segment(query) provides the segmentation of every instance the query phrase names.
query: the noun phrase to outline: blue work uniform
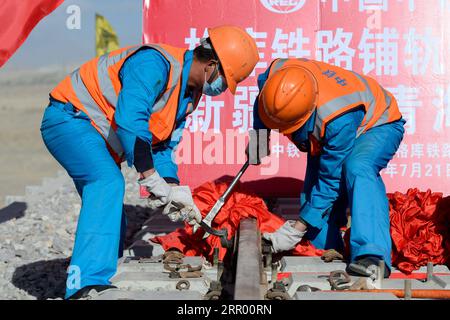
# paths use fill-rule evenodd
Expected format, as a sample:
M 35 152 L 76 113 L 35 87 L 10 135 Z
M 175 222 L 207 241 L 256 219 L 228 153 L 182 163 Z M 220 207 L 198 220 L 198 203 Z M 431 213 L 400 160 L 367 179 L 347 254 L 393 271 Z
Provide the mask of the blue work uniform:
M 391 269 L 391 243 L 388 201 L 385 186 L 379 173 L 393 157 L 403 138 L 405 121 L 401 119 L 391 123 L 371 128 L 357 138 L 357 132 L 365 114 L 362 107 L 346 113 L 326 125 L 321 154 L 313 156 L 310 149 L 309 137 L 314 128 L 315 114 L 313 114 L 303 126 L 293 133 L 291 139 L 296 145 L 306 147 L 307 157 L 307 165 L 303 191 L 301 195 L 301 207 L 299 216 L 308 226 L 306 236 L 317 248 L 342 250 L 343 243 L 339 228 L 347 224 L 346 209 L 350 208 L 351 217 L 350 258 L 352 262 L 364 256 L 370 255 L 384 259 L 387 267 Z M 258 114 L 258 98 L 254 106 L 254 129 L 268 129 L 261 120 Z M 258 84 L 260 91 L 267 80 L 270 69 L 258 77 Z
M 64 104 L 50 97 L 50 104 L 46 109 L 42 120 L 41 131 L 44 142 L 50 152 L 73 179 L 82 202 L 72 257 L 67 279 L 66 299 L 82 288 L 91 285 L 108 285 L 112 276 L 116 273 L 118 259 L 122 254 L 122 249 L 126 228 L 126 219 L 123 207 L 123 200 L 125 189 L 125 183 L 119 167 L 113 159 L 103 138 L 91 124 L 91 120 L 84 112 L 76 110 L 70 102 Z M 152 148 L 152 135 L 148 128 L 153 106 L 165 89 L 169 73 L 170 65 L 161 53 L 151 48 L 143 48 L 128 58 L 122 67 L 119 75 L 122 85 L 114 117 L 118 128 L 117 133 L 122 145 L 129 166 L 134 165 L 138 172 L 143 172 L 154 167 L 167 182 L 179 183 L 177 168 L 173 155 L 180 141 L 188 104 L 192 102 L 192 95 L 186 86 L 193 59 L 193 51 L 186 51 L 184 58 L 181 91 L 176 119 L 176 126 L 169 141 L 163 142 Z

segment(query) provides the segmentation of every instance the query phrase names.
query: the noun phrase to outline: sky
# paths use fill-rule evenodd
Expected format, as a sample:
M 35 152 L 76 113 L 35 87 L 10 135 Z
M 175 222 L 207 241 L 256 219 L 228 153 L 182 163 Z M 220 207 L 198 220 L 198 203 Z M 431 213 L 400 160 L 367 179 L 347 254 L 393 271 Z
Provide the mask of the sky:
M 111 24 L 117 33 L 120 41 L 120 46 L 139 44 L 142 40 L 142 12 L 143 0 L 65 0 L 55 11 L 41 21 L 33 30 L 23 45 L 19 48 L 11 59 L 1 68 L 6 71 L 19 70 L 39 69 L 43 68 L 77 66 L 95 56 L 95 13 L 103 15 Z M 66 25 L 67 20 L 70 19 L 71 13 L 66 13 L 74 5 L 80 9 L 80 29 L 69 29 Z

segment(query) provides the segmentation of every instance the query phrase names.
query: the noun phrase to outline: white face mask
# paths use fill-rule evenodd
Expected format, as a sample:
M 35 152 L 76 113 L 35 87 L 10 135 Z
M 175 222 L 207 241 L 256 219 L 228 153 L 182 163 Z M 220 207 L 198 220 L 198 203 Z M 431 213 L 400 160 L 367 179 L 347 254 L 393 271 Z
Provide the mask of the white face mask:
M 219 95 L 224 92 L 227 88 L 227 86 L 226 82 L 220 74 L 217 78 L 217 79 L 210 84 L 206 79 L 206 71 L 205 73 L 205 79 L 203 87 L 203 93 L 206 95 L 211 96 L 215 96 Z

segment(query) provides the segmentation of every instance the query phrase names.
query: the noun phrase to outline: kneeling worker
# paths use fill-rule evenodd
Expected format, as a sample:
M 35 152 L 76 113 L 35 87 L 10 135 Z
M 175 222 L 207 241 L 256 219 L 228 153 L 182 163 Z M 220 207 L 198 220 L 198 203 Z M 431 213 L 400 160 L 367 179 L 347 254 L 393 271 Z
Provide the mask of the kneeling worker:
M 372 78 L 322 62 L 304 59 L 277 59 L 258 79 L 260 92 L 254 106 L 254 127 L 262 138 L 263 129 L 275 129 L 289 138 L 300 150 L 307 153 L 307 166 L 298 221 L 287 221 L 277 232 L 264 234 L 264 238 L 271 241 L 275 252 L 291 250 L 305 237 L 318 248 L 343 250 L 343 243 L 339 228 L 347 224 L 346 210 L 349 206 L 351 214 L 350 259 L 349 270 L 360 275 L 369 276 L 382 259 L 386 265 L 385 276 L 389 275 L 391 267 L 391 243 L 388 198 L 380 172 L 393 157 L 404 136 L 404 123 L 395 98 Z M 259 146 L 260 151 L 269 148 Z

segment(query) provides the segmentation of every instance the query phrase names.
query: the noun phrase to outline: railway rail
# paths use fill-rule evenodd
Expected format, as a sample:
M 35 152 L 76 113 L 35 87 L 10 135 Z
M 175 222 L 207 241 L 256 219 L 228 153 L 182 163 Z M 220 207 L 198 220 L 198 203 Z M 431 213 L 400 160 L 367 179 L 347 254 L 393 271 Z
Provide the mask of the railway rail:
M 170 251 L 155 256 L 158 248 L 147 242 L 139 242 L 128 249 L 127 254 L 120 262 L 117 274 L 111 281 L 119 289 L 110 289 L 91 298 L 100 300 L 109 299 L 192 300 L 387 300 L 410 299 L 450 299 L 450 270 L 444 266 L 434 266 L 430 264 L 407 277 L 394 269 L 389 279 L 369 278 L 360 278 L 348 275 L 345 271 L 347 265 L 342 261 L 332 261 L 327 263 L 319 257 L 303 257 L 272 255 L 270 248 L 262 239 L 255 219 L 246 219 L 241 221 L 239 229 L 234 239 L 234 244 L 222 261 L 218 260 L 217 250 L 213 263 L 208 263 L 203 257 L 187 257 L 178 252 Z

